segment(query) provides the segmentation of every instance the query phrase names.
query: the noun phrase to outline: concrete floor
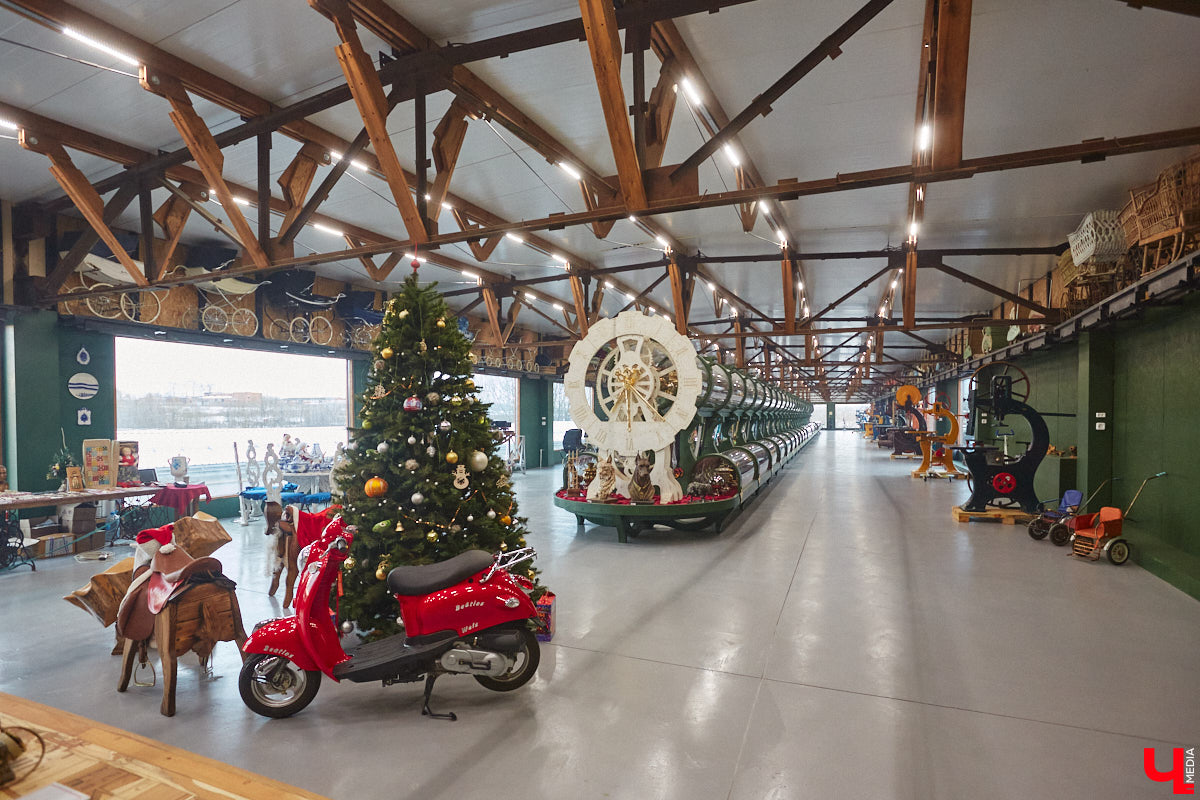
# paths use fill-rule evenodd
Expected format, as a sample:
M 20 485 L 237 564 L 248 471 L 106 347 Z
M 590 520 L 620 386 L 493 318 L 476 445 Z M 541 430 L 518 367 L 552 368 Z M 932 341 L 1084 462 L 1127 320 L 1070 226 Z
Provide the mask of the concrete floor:
M 620 546 L 613 528 L 577 529 L 573 518 L 549 502 L 560 473 L 543 469 L 515 479 L 545 582 L 558 592 L 558 635 L 543 648 L 539 678 L 520 691 L 497 695 L 462 677 L 439 680 L 435 707 L 460 714 L 453 724 L 420 717 L 420 684 L 383 687 L 325 682 L 313 705 L 292 719 L 271 722 L 244 709 L 236 689 L 237 654 L 229 643 L 216 648 L 214 681 L 203 681 L 192 655 L 181 666 L 175 719 L 159 716 L 159 688 L 115 692 L 119 659 L 108 655 L 113 633 L 59 598 L 103 566 L 61 558 L 0 575 L 0 690 L 57 706 L 336 798 L 457 798 L 483 791 L 490 798 L 914 798 L 1120 798 L 1169 796 L 1169 788 L 1142 775 L 1142 748 L 1200 745 L 1200 604 L 1136 566 L 1078 562 L 1047 542 L 1032 542 L 1021 527 L 952 523 L 948 508 L 966 498 L 966 485 L 911 480 L 911 462 L 896 462 L 852 432 L 824 432 L 721 534 L 649 533 Z M 281 613 L 265 590 L 262 526 L 229 525 L 234 541 L 215 554 L 237 582 L 246 624 Z

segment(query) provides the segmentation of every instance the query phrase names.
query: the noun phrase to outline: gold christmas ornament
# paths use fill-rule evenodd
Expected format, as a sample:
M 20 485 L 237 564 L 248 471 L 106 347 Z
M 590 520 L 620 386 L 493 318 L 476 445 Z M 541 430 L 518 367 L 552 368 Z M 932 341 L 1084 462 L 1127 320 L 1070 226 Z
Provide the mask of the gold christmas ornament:
M 356 560 L 352 557 L 349 557 L 343 561 L 343 569 L 348 570 L 346 571 L 353 569 L 356 564 Z
M 427 533 L 426 537 L 429 542 L 436 542 L 438 538 L 437 531 L 431 530 Z
M 499 548 L 502 552 L 506 551 L 507 549 L 507 545 L 505 542 L 501 542 Z
M 512 522 L 512 518 L 507 514 L 499 518 L 502 525 L 509 526 Z
M 469 390 L 475 390 L 475 382 L 469 378 L 465 380 L 465 387 Z
M 375 575 L 378 580 L 382 581 L 386 579 L 386 573 L 382 564 L 377 568 Z
M 396 533 L 397 532 L 402 532 L 405 530 L 401 521 L 397 521 L 395 528 Z
M 445 457 L 446 462 L 452 465 L 458 463 L 458 454 L 454 451 L 449 451 Z
M 474 472 L 482 472 L 487 468 L 488 462 L 488 457 L 486 453 L 476 450 L 471 453 L 468 460 L 468 467 Z
M 438 318 L 435 325 L 439 328 L 445 328 L 446 323 L 444 318 Z
M 426 342 L 422 337 L 418 344 L 418 351 L 421 353 L 426 353 L 428 348 Z
M 381 357 L 386 360 L 391 359 L 394 355 L 394 350 L 390 347 L 384 347 L 380 353 Z

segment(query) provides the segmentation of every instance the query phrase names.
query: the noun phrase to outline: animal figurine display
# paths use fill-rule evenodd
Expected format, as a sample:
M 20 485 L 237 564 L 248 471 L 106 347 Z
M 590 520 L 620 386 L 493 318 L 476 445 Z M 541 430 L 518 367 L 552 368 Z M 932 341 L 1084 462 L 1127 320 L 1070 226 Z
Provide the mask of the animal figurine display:
M 655 462 L 650 475 L 652 483 L 658 487 L 660 505 L 680 501 L 684 495 L 683 490 L 675 476 L 671 464 L 669 447 L 656 452 Z
M 616 469 L 610 456 L 604 460 L 597 463 L 595 479 L 590 483 L 587 490 L 586 499 L 591 502 L 608 502 L 614 493 L 616 482 Z
M 653 503 L 655 491 L 650 475 L 651 469 L 648 457 L 639 454 L 636 458 L 634 472 L 629 485 L 629 497 L 632 503 Z

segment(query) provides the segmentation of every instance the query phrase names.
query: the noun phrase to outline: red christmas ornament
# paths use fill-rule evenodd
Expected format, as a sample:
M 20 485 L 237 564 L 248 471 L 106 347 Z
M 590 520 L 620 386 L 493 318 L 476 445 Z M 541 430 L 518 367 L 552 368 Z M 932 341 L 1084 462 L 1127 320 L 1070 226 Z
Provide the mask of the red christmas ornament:
M 403 409 L 408 412 L 417 412 L 423 410 L 423 404 L 420 398 L 414 395 L 407 398 L 406 399 L 403 404 Z

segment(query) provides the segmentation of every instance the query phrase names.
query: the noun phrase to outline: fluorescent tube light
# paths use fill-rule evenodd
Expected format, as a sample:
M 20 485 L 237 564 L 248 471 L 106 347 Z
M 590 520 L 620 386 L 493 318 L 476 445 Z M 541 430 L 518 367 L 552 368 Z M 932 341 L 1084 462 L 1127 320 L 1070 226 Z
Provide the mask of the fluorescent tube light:
M 68 37 L 101 51 L 125 63 L 135 67 L 139 67 L 141 62 L 132 56 L 115 49 L 84 34 L 69 27 L 64 27 L 62 33 Z
M 319 231 L 333 235 L 339 236 L 343 236 L 345 232 L 319 223 L 313 223 L 313 228 Z

